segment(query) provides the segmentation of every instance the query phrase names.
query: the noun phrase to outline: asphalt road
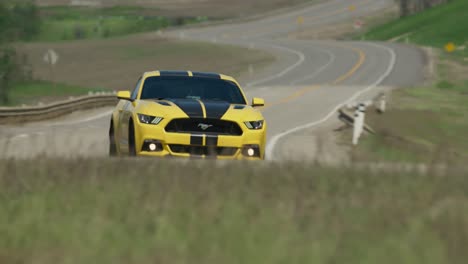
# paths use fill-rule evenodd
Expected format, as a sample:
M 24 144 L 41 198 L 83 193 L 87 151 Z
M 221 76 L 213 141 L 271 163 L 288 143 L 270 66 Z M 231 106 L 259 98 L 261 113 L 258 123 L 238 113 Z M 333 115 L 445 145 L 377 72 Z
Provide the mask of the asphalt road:
M 370 98 L 379 91 L 394 87 L 414 85 L 422 81 L 425 57 L 420 50 L 410 47 L 396 44 L 361 42 L 343 42 L 319 40 L 295 40 L 290 37 L 291 33 L 306 28 L 321 27 L 339 22 L 352 23 L 356 17 L 377 12 L 394 4 L 393 0 L 332 0 L 321 4 L 311 6 L 287 13 L 254 21 L 198 28 L 173 30 L 162 34 L 170 37 L 244 46 L 249 48 L 267 50 L 277 57 L 275 63 L 259 71 L 251 68 L 251 76 L 245 79 L 243 85 L 249 97 L 264 97 L 267 103 L 264 114 L 269 125 L 267 155 L 269 159 L 284 159 L 284 155 L 278 145 L 302 130 L 319 126 L 334 118 L 337 107 L 344 103 L 353 102 Z M 2 127 L 0 131 L 0 141 L 1 157 L 33 157 L 39 155 L 47 155 L 64 157 L 81 156 L 104 156 L 107 152 L 107 134 L 111 108 L 107 108 L 72 114 L 59 120 L 29 124 L 19 127 Z M 294 146 L 288 146 L 289 151 L 303 151 L 308 145 L 297 141 Z

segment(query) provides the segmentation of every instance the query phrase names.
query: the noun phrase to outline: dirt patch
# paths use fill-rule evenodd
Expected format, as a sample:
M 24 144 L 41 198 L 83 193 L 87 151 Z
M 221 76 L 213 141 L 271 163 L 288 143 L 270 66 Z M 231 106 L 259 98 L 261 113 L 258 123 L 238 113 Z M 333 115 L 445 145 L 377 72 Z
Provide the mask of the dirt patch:
M 335 120 L 329 120 L 322 126 L 301 131 L 289 136 L 285 139 L 279 142 L 276 148 L 275 157 L 277 160 L 286 161 L 299 161 L 316 163 L 324 165 L 341 165 L 349 163 L 349 154 L 350 148 L 339 144 L 340 142 L 341 133 L 335 131 L 338 127 Z
M 439 117 L 431 111 L 394 109 L 388 112 L 384 116 L 369 112 L 366 121 L 368 124 L 372 124 L 372 128 L 376 131 L 376 135 L 367 135 L 363 143 L 368 151 L 364 151 L 361 145 L 352 152 L 352 159 L 359 161 L 378 161 L 386 157 L 392 160 L 394 155 L 403 155 L 400 153 L 405 153 L 407 161 L 422 161 L 427 162 L 431 160 L 431 156 L 435 147 L 432 141 L 443 133 L 432 126 L 439 121 Z M 351 137 L 352 133 L 352 128 L 345 133 Z M 426 120 L 421 124 L 413 120 Z M 385 145 L 385 149 L 380 146 Z
M 314 1 L 312 0 L 257 0 L 253 1 L 249 0 L 238 0 L 234 1 L 230 0 L 135 0 L 102 0 L 98 1 L 82 0 L 37 0 L 38 4 L 43 6 L 62 5 L 67 5 L 71 4 L 78 5 L 98 7 L 102 6 L 106 7 L 119 5 L 124 6 L 140 6 L 158 8 L 161 14 L 168 16 L 205 16 L 218 18 L 239 17 L 252 15 L 277 9 L 290 7 L 299 4 Z
M 467 77 L 468 69 L 468 65 L 464 65 L 460 63 L 453 60 L 449 60 L 447 59 L 445 60 L 441 60 L 439 63 L 440 68 L 441 72 L 441 76 L 440 77 L 455 83 L 465 82 L 468 78 Z
M 92 88 L 102 88 L 114 90 L 125 89 L 130 89 L 142 72 L 153 70 L 165 69 L 203 71 L 210 71 L 219 72 L 237 77 L 244 71 L 248 70 L 247 65 L 252 65 L 256 68 L 261 68 L 274 60 L 275 58 L 265 52 L 236 47 L 194 42 L 183 42 L 165 39 L 149 34 L 143 34 L 123 38 L 55 43 L 40 43 L 22 44 L 18 48 L 27 55 L 32 66 L 34 78 L 44 80 Z M 53 49 L 59 54 L 60 58 L 58 63 L 52 72 L 43 60 L 44 54 L 49 49 Z

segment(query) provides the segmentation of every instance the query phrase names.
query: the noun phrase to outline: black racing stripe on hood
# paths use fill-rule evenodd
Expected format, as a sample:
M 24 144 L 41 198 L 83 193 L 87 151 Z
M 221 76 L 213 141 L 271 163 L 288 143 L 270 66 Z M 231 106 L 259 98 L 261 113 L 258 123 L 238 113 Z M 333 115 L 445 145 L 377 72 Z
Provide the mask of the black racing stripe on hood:
M 190 143 L 190 145 L 195 146 L 202 146 L 203 144 L 204 135 L 202 134 L 191 134 Z
M 209 102 L 203 101 L 202 103 L 204 104 L 206 113 L 206 118 L 213 119 L 220 119 L 223 117 L 230 107 L 230 104 L 226 102 Z
M 186 71 L 160 71 L 160 76 L 183 76 L 188 77 L 189 75 L 190 74 Z
M 206 146 L 218 146 L 218 136 L 216 135 L 206 135 Z
M 156 102 L 160 104 L 161 105 L 166 106 L 170 106 L 172 105 L 168 102 L 164 101 L 158 101 Z
M 191 118 L 204 118 L 202 106 L 198 100 L 190 99 L 173 99 L 175 100 L 170 100 L 175 104 Z
M 205 143 L 208 149 L 208 156 L 211 158 L 217 159 L 218 155 L 217 151 L 218 145 L 218 135 L 206 135 L 205 140 L 206 143 Z
M 220 74 L 214 73 L 198 72 L 192 72 L 193 76 L 193 77 L 197 77 L 210 78 L 221 79 L 221 78 Z

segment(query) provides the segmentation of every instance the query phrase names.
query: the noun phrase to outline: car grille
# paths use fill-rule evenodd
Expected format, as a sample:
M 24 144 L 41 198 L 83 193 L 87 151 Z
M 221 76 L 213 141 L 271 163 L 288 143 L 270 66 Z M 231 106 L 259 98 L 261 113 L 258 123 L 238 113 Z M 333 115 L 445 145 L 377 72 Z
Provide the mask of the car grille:
M 193 146 L 185 145 L 169 144 L 169 147 L 173 153 L 184 154 L 198 155 L 201 156 L 203 155 L 208 156 L 231 156 L 235 155 L 238 150 L 238 148 L 232 147 L 226 147 L 204 146 Z
M 165 129 L 166 132 L 175 133 L 201 133 L 211 135 L 225 135 L 240 136 L 244 133 L 237 123 L 229 121 L 223 120 L 213 119 L 191 118 L 184 119 L 175 119 L 169 122 Z

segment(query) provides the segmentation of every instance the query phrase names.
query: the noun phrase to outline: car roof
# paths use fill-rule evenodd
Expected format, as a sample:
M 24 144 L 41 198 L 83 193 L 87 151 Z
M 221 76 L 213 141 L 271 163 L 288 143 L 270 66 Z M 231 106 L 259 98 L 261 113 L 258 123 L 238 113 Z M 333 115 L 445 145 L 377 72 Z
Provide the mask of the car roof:
M 165 76 L 170 76 L 191 77 L 196 77 L 205 78 L 220 79 L 224 80 L 231 81 L 239 85 L 235 79 L 233 77 L 217 73 L 210 72 L 182 71 L 167 70 L 162 70 L 160 71 L 155 71 L 145 72 L 143 75 L 144 78 L 150 77 Z

